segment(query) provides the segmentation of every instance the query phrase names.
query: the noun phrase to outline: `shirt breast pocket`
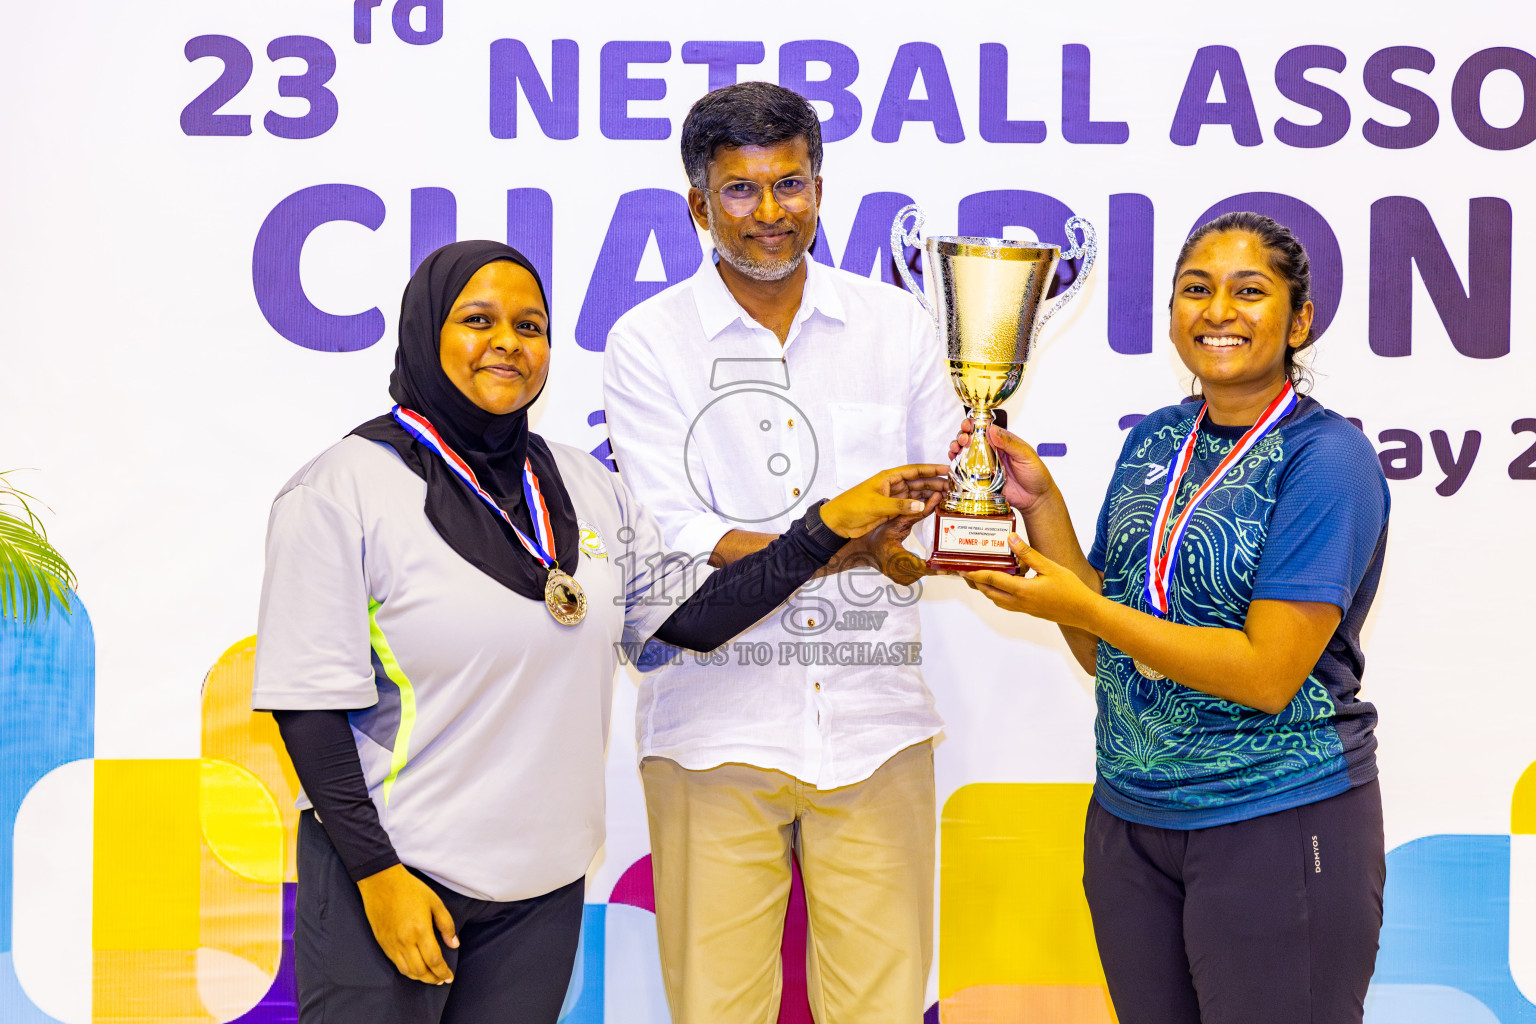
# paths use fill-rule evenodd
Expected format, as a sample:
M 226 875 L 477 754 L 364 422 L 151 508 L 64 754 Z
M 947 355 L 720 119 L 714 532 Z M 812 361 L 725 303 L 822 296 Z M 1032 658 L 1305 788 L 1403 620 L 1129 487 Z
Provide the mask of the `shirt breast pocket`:
M 832 403 L 830 407 L 832 422 L 832 450 L 835 484 L 839 491 L 845 490 L 882 470 L 905 464 L 908 460 L 906 454 L 906 410 L 903 406 L 879 403 Z

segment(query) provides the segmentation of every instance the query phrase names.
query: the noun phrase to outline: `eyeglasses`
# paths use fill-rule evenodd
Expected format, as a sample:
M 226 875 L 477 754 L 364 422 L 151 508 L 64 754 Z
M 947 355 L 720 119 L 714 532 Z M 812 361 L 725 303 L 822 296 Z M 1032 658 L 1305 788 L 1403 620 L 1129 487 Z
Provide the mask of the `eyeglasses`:
M 718 189 L 700 188 L 704 191 L 718 194 L 723 210 L 730 215 L 740 217 L 753 213 L 761 203 L 763 186 L 753 181 L 738 180 L 728 182 Z M 781 179 L 772 185 L 774 200 L 787 212 L 798 213 L 807 210 L 815 197 L 814 180 L 806 177 L 794 176 Z

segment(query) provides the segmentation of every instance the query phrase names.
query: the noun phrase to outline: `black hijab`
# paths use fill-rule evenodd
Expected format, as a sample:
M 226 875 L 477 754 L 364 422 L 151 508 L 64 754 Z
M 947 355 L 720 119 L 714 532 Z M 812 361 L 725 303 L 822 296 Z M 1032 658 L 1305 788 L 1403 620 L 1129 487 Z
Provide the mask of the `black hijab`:
M 547 443 L 528 429 L 527 412 L 533 401 L 511 413 L 496 415 L 479 408 L 450 381 L 440 365 L 440 332 L 458 296 L 477 271 L 491 262 L 506 260 L 525 268 L 537 282 L 547 312 L 549 301 L 537 270 L 519 251 L 494 241 L 452 242 L 427 256 L 408 282 L 403 295 L 395 365 L 388 391 L 397 404 L 421 414 L 470 466 L 481 485 L 531 539 L 535 539 L 530 511 L 523 500 L 522 469 L 526 457 L 537 476 L 553 527 L 555 554 L 562 570 L 575 575 L 579 553 L 579 531 L 573 507 Z M 426 484 L 425 513 L 437 532 L 456 553 L 498 582 L 526 598 L 543 600 L 547 572 L 498 517 L 435 453 L 408 434 L 388 412 L 356 427 L 352 434 L 389 445 Z

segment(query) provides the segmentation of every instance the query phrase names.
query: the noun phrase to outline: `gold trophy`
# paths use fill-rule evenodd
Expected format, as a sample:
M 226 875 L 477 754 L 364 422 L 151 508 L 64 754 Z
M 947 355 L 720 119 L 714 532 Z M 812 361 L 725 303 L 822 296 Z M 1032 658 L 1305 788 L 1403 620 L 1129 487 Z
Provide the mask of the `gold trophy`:
M 987 427 L 993 422 L 992 410 L 1012 396 L 1021 381 L 1041 327 L 1082 289 L 1096 258 L 1096 231 L 1086 219 L 1074 216 L 1066 222 L 1066 235 L 1075 245 L 1064 255 L 1056 245 L 979 237 L 933 236 L 923 241 L 918 233 L 926 216 L 917 205 L 900 209 L 892 226 L 891 251 L 904 283 L 931 316 L 946 348 L 953 384 L 975 425 L 971 442 L 951 464 L 951 487 L 935 518 L 934 552 L 926 564 L 932 569 L 951 571 L 993 569 L 1014 573 L 1017 565 L 1006 541 L 1014 526 L 1014 513 L 1001 495 L 1006 479 L 998 454 L 986 440 Z M 1059 259 L 1083 259 L 1082 267 L 1069 288 L 1047 307 L 1044 303 Z M 926 254 L 926 296 L 906 266 L 904 246 L 920 247 Z

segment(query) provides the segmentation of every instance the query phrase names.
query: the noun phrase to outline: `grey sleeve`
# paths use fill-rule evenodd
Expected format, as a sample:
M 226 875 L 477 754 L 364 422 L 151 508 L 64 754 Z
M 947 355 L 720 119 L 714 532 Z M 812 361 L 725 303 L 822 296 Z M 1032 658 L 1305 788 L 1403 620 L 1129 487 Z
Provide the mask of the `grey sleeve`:
M 368 588 L 364 574 L 364 533 L 356 514 L 314 488 L 300 484 L 281 494 L 272 507 L 267 535 L 265 569 L 259 610 L 253 705 L 258 710 L 299 709 L 361 709 L 378 702 L 370 653 Z

